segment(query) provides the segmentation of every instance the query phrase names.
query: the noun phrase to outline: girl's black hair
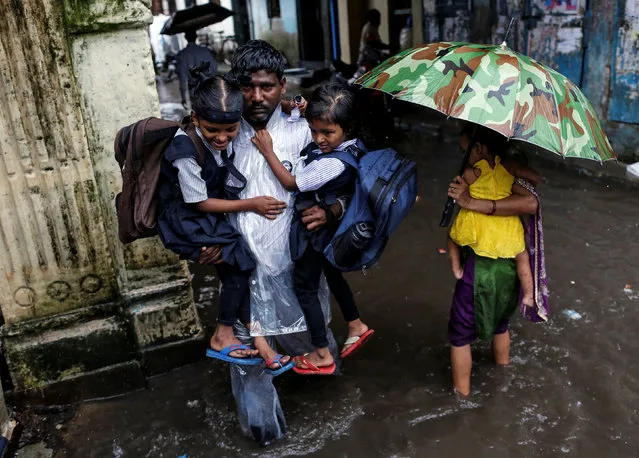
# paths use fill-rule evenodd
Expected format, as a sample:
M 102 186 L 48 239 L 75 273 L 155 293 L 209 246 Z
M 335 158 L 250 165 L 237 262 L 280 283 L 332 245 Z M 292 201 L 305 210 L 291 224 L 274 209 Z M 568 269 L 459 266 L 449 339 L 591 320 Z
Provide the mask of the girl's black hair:
M 241 113 L 243 106 L 243 95 L 239 85 L 240 82 L 229 76 L 222 77 L 214 74 L 210 71 L 210 66 L 209 62 L 202 62 L 200 65 L 191 67 L 189 71 L 190 75 L 189 82 L 189 86 L 191 94 L 191 103 L 192 109 L 197 115 L 207 119 L 211 117 L 207 114 L 212 112 Z
M 464 126 L 460 133 L 460 136 L 466 136 L 470 141 L 469 147 L 471 147 L 478 143 L 486 146 L 489 150 L 491 154 L 503 157 L 509 148 L 509 146 L 507 138 L 501 134 L 491 129 L 475 124 L 469 123 Z
M 357 134 L 358 126 L 358 120 L 355 94 L 347 88 L 336 84 L 329 84 L 320 86 L 313 92 L 306 110 L 305 115 L 308 121 L 317 120 L 338 124 L 343 129 L 347 136 L 352 137 Z
M 253 73 L 263 70 L 270 73 L 275 73 L 278 79 L 282 79 L 286 63 L 284 58 L 280 51 L 264 40 L 250 40 L 235 51 L 231 60 L 231 71 L 236 74 L 241 75 L 244 77 L 249 76 Z

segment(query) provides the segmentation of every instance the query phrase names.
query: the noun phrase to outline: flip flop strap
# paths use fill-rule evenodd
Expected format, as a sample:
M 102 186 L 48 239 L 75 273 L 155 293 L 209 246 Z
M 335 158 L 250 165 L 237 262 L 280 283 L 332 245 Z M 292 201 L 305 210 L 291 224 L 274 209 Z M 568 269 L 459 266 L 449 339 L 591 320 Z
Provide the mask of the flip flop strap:
M 276 354 L 272 359 L 268 360 L 266 360 L 266 364 L 269 369 L 271 365 L 275 363 L 277 363 L 281 369 L 283 366 L 282 362 L 281 364 L 281 359 L 285 356 L 281 354 Z
M 232 344 L 220 350 L 220 354 L 224 355 L 225 356 L 229 356 L 230 353 L 237 350 L 251 350 L 246 345 L 242 344 Z
M 309 361 L 306 357 L 306 355 L 303 355 L 298 357 L 299 361 L 306 366 L 306 368 L 316 372 L 320 372 L 320 369 Z
M 344 341 L 344 345 L 352 345 L 360 340 L 361 336 L 354 336 L 347 338 L 345 342 Z

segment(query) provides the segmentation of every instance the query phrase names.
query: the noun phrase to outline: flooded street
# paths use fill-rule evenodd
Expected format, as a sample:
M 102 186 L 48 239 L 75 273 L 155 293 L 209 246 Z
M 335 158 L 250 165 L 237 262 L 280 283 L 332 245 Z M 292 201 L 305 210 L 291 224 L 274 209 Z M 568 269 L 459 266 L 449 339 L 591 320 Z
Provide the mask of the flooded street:
M 241 434 L 235 412 L 227 366 L 209 359 L 152 379 L 148 389 L 113 400 L 83 404 L 61 430 L 57 457 L 233 457 L 260 456 L 365 457 L 475 456 L 480 457 L 635 456 L 639 447 L 637 432 L 639 401 L 639 364 L 636 357 L 639 346 L 639 242 L 639 209 L 636 191 L 617 184 L 600 184 L 588 178 L 539 166 L 545 179 L 540 188 L 546 239 L 546 255 L 550 281 L 552 316 L 548 324 L 534 325 L 517 316 L 512 320 L 512 365 L 507 368 L 494 367 L 487 343 L 474 346 L 473 393 L 469 400 L 459 402 L 451 392 L 447 322 L 454 281 L 446 256 L 437 250 L 445 246 L 445 230 L 438 227 L 447 181 L 459 162 L 456 144 L 430 141 L 414 131 L 396 148 L 418 162 L 421 198 L 389 244 L 380 266 L 364 275 L 357 273 L 348 276 L 365 320 L 377 330 L 376 337 L 353 358 L 343 364 L 341 377 L 305 378 L 289 372 L 276 380 L 289 428 L 288 437 L 263 450 Z M 196 299 L 206 321 L 216 294 L 200 271 L 196 273 Z M 347 328 L 336 313 L 332 328 L 342 342 Z M 563 314 L 565 308 L 579 313 L 570 318 Z

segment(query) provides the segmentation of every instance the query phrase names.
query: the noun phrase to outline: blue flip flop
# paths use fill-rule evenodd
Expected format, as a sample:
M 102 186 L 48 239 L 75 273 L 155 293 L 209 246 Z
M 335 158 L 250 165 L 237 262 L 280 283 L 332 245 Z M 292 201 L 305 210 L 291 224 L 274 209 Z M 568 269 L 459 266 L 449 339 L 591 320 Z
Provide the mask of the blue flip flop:
M 261 358 L 247 357 L 249 358 L 240 358 L 229 356 L 229 352 L 230 353 L 237 350 L 251 350 L 251 348 L 246 345 L 242 344 L 232 344 L 224 348 L 220 351 L 216 351 L 212 349 L 207 349 L 206 356 L 217 359 L 227 362 L 236 364 L 241 365 L 254 366 L 262 364 L 264 360 Z
M 283 365 L 280 360 L 285 356 L 280 354 L 276 354 L 276 355 L 273 359 L 269 361 L 265 361 L 266 367 L 263 371 L 267 374 L 275 377 L 295 367 L 295 362 L 291 359 L 287 364 Z M 274 363 L 280 364 L 280 369 L 272 369 L 268 368 Z

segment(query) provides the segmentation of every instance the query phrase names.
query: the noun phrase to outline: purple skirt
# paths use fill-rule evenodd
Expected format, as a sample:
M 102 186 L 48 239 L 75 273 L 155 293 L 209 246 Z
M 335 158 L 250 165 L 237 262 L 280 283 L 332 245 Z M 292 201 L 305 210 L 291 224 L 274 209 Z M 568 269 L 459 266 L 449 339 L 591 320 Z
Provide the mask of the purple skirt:
M 478 338 L 487 340 L 496 334 L 501 334 L 507 331 L 510 317 L 517 307 L 519 286 L 517 281 L 514 260 L 504 259 L 491 259 L 480 257 L 471 252 L 464 265 L 463 277 L 457 281 L 453 298 L 448 329 L 449 339 L 452 345 L 457 347 L 468 345 Z

